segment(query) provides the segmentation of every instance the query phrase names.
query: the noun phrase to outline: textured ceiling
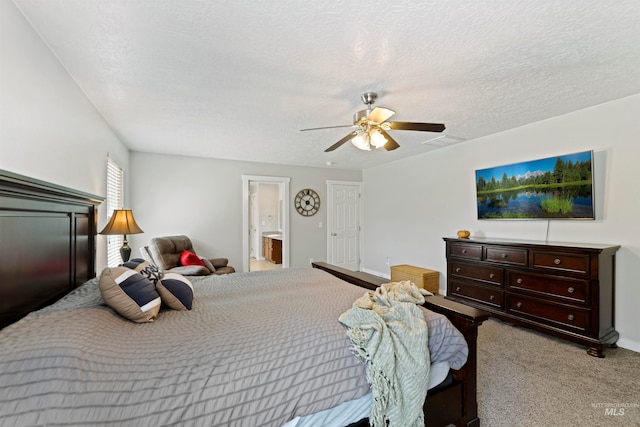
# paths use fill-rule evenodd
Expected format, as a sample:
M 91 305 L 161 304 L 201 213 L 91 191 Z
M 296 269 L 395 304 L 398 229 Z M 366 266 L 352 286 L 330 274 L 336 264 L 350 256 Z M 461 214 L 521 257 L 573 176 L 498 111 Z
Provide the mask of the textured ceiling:
M 640 92 L 640 0 L 554 0 L 416 1 L 246 0 L 224 1 L 172 0 L 14 0 L 23 13 L 113 129 L 131 150 L 299 165 L 361 169 L 421 153 L 459 141 L 472 139 Z M 351 124 L 353 113 L 364 108 L 359 96 L 368 90 L 379 93 L 377 104 L 397 111 L 392 120 L 446 123 L 446 138 L 425 144 L 421 143 L 440 134 L 409 131 L 389 131 L 402 147 L 390 153 L 380 149 L 365 153 L 348 144 L 329 154 L 322 151 L 350 132 L 347 128 L 299 132 L 303 128 Z

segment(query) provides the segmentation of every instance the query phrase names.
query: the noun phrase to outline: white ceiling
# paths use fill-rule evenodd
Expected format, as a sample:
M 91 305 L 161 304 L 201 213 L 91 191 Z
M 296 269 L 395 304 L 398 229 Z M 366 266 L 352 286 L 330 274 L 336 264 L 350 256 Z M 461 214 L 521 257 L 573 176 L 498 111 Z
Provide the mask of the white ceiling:
M 446 123 L 448 137 L 434 142 L 455 143 L 452 137 L 469 140 L 640 92 L 640 0 L 561 0 L 410 1 L 254 0 L 217 1 L 187 0 L 13 0 L 109 124 L 131 150 L 322 167 L 332 161 L 337 168 L 361 169 L 436 149 L 442 145 L 421 143 L 440 134 L 410 131 L 389 131 L 402 147 L 392 152 L 381 150 L 362 152 L 348 143 L 330 154 L 322 151 L 352 131 L 348 128 L 299 132 L 303 128 L 351 124 L 353 113 L 365 107 L 359 96 L 368 90 L 379 93 L 377 104 L 397 111 L 392 120 Z

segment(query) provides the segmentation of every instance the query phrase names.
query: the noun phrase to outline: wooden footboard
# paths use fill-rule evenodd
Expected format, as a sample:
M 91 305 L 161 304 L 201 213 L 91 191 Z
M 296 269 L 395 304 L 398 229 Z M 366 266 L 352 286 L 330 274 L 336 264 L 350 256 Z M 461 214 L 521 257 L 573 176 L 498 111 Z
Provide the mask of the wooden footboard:
M 453 372 L 453 381 L 451 385 L 428 395 L 424 405 L 425 417 L 429 426 L 446 426 L 452 424 L 456 426 L 479 426 L 476 395 L 477 389 L 477 327 L 483 323 L 489 316 L 487 312 L 446 299 L 442 296 L 428 296 L 424 305 L 428 309 L 445 315 L 464 336 L 469 348 L 469 355 L 467 363 L 459 370 Z M 362 272 L 355 272 L 321 262 L 314 262 L 311 266 L 325 271 L 347 282 L 372 290 L 390 280 Z

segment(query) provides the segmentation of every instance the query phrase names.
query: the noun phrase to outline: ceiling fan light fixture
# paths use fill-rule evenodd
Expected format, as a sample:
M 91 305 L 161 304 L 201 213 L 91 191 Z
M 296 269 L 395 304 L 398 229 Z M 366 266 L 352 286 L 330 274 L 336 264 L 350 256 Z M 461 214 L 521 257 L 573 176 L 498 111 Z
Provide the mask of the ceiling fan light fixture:
M 380 131 L 376 129 L 377 130 L 371 130 L 370 133 L 370 137 L 371 145 L 377 148 L 383 147 L 388 141 Z
M 357 148 L 361 150 L 367 151 L 371 151 L 370 137 L 368 133 L 364 131 L 358 131 L 357 135 L 351 139 L 352 144 Z

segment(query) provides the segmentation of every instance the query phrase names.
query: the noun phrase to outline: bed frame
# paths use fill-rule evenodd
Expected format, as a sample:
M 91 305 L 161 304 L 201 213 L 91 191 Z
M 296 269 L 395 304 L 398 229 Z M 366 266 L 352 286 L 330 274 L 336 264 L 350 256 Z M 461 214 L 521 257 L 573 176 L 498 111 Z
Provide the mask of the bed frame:
M 442 296 L 428 296 L 424 305 L 428 309 L 446 315 L 457 329 L 465 336 L 469 349 L 469 354 L 467 362 L 460 370 L 452 371 L 452 382 L 445 387 L 439 387 L 428 393 L 424 406 L 425 419 L 428 426 L 443 427 L 452 424 L 459 427 L 464 426 L 480 426 L 477 410 L 477 329 L 489 316 L 487 312 L 449 300 Z M 313 262 L 312 267 L 326 271 L 339 278 L 353 284 L 373 290 L 389 280 L 363 272 L 355 272 L 321 262 Z
M 95 275 L 97 220 L 97 206 L 102 202 L 103 198 L 6 171 L 0 170 L 0 274 L 0 328 L 7 326 L 32 311 L 51 304 Z M 477 327 L 489 316 L 486 312 L 447 300 L 439 296 L 427 297 L 426 307 L 446 315 L 464 335 L 469 346 L 469 360 L 461 370 L 453 372 L 453 379 L 450 385 L 428 395 L 424 406 L 429 426 L 479 426 L 476 396 L 476 353 Z M 313 263 L 313 267 L 322 269 L 348 282 L 373 290 L 387 280 L 366 273 L 354 272 L 323 263 Z
M 95 277 L 95 237 L 97 233 L 97 205 L 101 203 L 103 198 L 6 171 L 0 169 L 0 255 L 2 259 L 0 263 L 0 328 L 5 327 L 31 312 L 52 303 L 89 279 Z

